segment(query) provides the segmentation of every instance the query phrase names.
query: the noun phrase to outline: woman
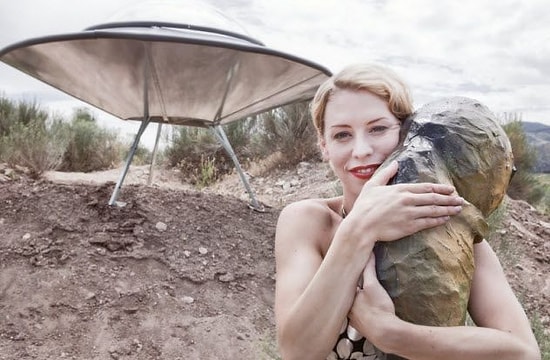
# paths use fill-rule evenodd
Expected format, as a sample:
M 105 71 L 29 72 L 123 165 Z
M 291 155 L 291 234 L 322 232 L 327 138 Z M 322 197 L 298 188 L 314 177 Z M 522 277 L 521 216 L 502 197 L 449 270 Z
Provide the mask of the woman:
M 497 257 L 485 240 L 474 246 L 475 269 L 468 310 L 478 327 L 427 327 L 404 322 L 395 315 L 393 303 L 376 278 L 372 251 L 376 241 L 392 241 L 425 229 L 441 225 L 460 212 L 464 200 L 456 195 L 454 188 L 448 185 L 427 183 L 386 185 L 397 172 L 396 162 L 374 175 L 375 171 L 397 146 L 402 122 L 413 110 L 407 87 L 394 73 L 383 67 L 372 65 L 354 65 L 346 68 L 321 85 L 312 103 L 312 116 L 317 129 L 322 153 L 342 183 L 343 196 L 327 199 L 310 199 L 291 204 L 281 211 L 276 234 L 276 256 L 277 278 L 275 311 L 279 345 L 284 359 L 332 359 L 344 358 L 385 359 L 387 354 L 396 354 L 407 359 L 541 359 L 538 347 L 526 316 L 505 278 Z M 353 346 L 347 349 L 338 348 L 345 336 Z

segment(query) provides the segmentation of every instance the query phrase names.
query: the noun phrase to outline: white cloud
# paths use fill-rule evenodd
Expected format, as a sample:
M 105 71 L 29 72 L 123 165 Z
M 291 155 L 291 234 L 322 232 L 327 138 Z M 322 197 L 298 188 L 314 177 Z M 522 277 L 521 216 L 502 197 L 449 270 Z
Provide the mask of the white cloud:
M 548 0 L 468 0 L 454 1 L 432 0 L 276 0 L 209 0 L 210 4 L 216 6 L 243 25 L 252 37 L 258 38 L 269 46 L 319 63 L 337 71 L 346 64 L 359 61 L 374 61 L 386 63 L 403 75 L 411 86 L 417 105 L 441 96 L 464 95 L 477 98 L 497 113 L 518 111 L 524 113 L 524 120 L 536 120 L 550 125 L 550 39 Z M 0 2 L 0 47 L 30 37 L 69 31 L 77 31 L 87 26 L 104 22 L 116 12 L 134 4 L 134 0 L 97 0 L 88 2 L 19 0 Z M 27 81 L 17 80 L 1 65 L 0 70 L 0 92 L 27 91 L 34 89 Z

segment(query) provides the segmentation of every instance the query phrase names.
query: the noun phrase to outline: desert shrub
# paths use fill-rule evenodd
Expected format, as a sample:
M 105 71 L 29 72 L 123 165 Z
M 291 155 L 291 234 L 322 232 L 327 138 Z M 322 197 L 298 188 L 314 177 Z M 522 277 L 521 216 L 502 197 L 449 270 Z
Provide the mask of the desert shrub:
M 258 126 L 257 137 L 254 138 L 254 152 L 258 158 L 264 158 L 275 152 L 279 152 L 282 156 L 279 157 L 280 161 L 272 165 L 281 168 L 290 168 L 302 161 L 320 160 L 320 155 L 317 143 L 317 138 L 316 131 L 312 123 L 309 108 L 309 102 L 301 102 L 274 109 L 258 116 Z
M 15 125 L 14 131 L 21 130 L 21 125 L 25 126 L 34 123 L 33 127 L 40 123 L 45 124 L 49 117 L 48 112 L 41 108 L 35 101 L 29 102 L 23 101 L 15 102 L 4 97 L 0 97 L 0 136 L 8 136 Z
M 29 102 L 21 101 L 17 103 L 0 96 L 0 158 L 12 166 L 17 165 L 27 167 L 31 176 L 38 177 L 45 171 L 55 169 L 60 165 L 65 144 L 63 133 L 58 125 L 60 121 L 50 119 L 49 114 L 35 102 Z
M 540 349 L 541 355 L 541 360 L 550 360 L 550 335 L 547 331 L 539 313 L 534 313 L 530 318 L 533 331 Z
M 220 146 L 210 129 L 194 127 L 182 126 L 175 129 L 171 136 L 171 140 L 164 153 L 169 166 L 179 169 L 183 180 L 192 183 L 197 183 L 197 175 L 201 165 L 205 157 L 213 157 L 219 150 Z
M 132 165 L 146 165 L 151 164 L 152 160 L 152 156 L 153 154 L 151 150 L 144 145 L 138 144 L 132 160 Z M 131 142 L 124 142 L 119 145 L 120 153 L 118 157 L 122 160 L 126 160 L 130 152 L 133 141 Z M 159 161 L 159 154 L 157 151 L 157 156 L 156 161 Z M 162 153 L 160 155 L 162 158 Z
M 45 171 L 57 169 L 60 165 L 62 161 L 66 143 L 63 132 L 58 126 L 49 126 L 39 118 L 26 124 L 17 122 L 9 126 L 10 130 L 8 134 L 0 138 L 1 159 L 11 166 L 23 166 L 29 169 L 30 176 L 36 178 L 40 177 Z
M 240 162 L 244 166 L 264 160 L 264 165 L 268 163 L 269 167 L 263 166 L 261 171 L 265 172 L 275 168 L 289 168 L 295 166 L 302 161 L 320 160 L 320 154 L 318 149 L 316 132 L 311 121 L 308 103 L 303 102 L 274 109 L 256 116 L 233 122 L 222 127 Z M 179 127 L 172 135 L 164 154 L 169 166 L 179 168 L 184 179 L 189 180 L 193 183 L 202 182 L 206 173 L 215 180 L 228 173 L 233 171 L 234 166 L 232 161 L 210 129 L 191 127 Z M 207 170 L 212 166 L 216 171 Z
M 535 178 L 539 185 L 538 184 L 539 191 L 543 194 L 539 201 L 535 205 L 538 210 L 545 214 L 550 215 L 550 174 L 535 174 Z
M 21 102 L 17 103 L 4 98 L 0 98 L 0 157 L 9 164 L 28 167 L 33 176 L 40 176 L 44 171 L 55 169 L 66 171 L 82 171 L 86 172 L 105 169 L 120 161 L 120 144 L 115 133 L 99 127 L 91 113 L 85 109 L 77 109 L 71 122 L 67 123 L 60 118 L 53 119 L 35 102 Z
M 183 180 L 202 187 L 208 185 L 234 169 L 234 165 L 232 160 L 216 137 L 212 129 L 195 127 L 181 126 L 173 132 L 169 144 L 163 153 L 169 166 L 178 168 L 182 175 Z M 221 126 L 241 164 L 246 163 L 251 157 L 249 146 L 253 125 L 253 119 L 249 118 Z
M 199 188 L 202 188 L 210 185 L 216 181 L 217 177 L 216 159 L 209 157 L 201 156 L 201 162 L 199 167 L 193 175 L 193 179 L 194 183 L 196 183 Z
M 514 199 L 521 199 L 535 205 L 544 195 L 544 190 L 538 182 L 532 172 L 536 162 L 536 152 L 533 146 L 529 143 L 521 122 L 520 118 L 516 116 L 510 119 L 503 127 L 510 140 L 513 152 L 516 172 L 511 181 L 507 192 L 510 197 Z
M 182 126 L 175 129 L 171 137 L 170 142 L 164 152 L 170 166 L 175 167 L 184 160 L 194 158 L 196 154 L 200 154 L 206 151 L 210 152 L 217 147 L 216 140 L 212 133 L 203 128 L 199 128 Z
M 251 148 L 251 144 L 256 134 L 257 122 L 255 117 L 251 117 L 233 122 L 223 126 L 223 129 L 235 152 L 238 158 L 244 162 L 247 162 L 256 156 Z
M 86 109 L 81 108 L 76 110 L 71 122 L 66 124 L 67 142 L 67 147 L 63 157 L 63 161 L 60 167 L 60 171 L 69 171 L 88 172 L 109 169 L 120 162 L 121 144 L 118 140 L 115 132 L 107 129 L 101 128 L 97 123 L 93 115 Z
M 8 133 L 12 117 L 13 103 L 8 99 L 0 95 L 0 136 L 4 136 Z

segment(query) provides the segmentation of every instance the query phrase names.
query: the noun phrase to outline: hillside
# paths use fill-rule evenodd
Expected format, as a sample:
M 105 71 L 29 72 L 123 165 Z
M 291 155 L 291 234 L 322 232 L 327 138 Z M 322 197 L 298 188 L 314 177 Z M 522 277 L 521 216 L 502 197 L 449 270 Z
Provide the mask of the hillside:
M 533 171 L 540 173 L 550 173 L 550 126 L 534 122 L 522 122 L 522 124 L 530 144 L 537 150 L 537 161 Z
M 222 182 L 200 192 L 178 182 L 176 173 L 163 171 L 157 174 L 153 186 L 146 187 L 147 167 L 133 167 L 119 197 L 126 204 L 123 208 L 106 205 L 119 171 L 85 174 L 48 173 L 44 180 L 33 181 L 20 172 L 0 167 L 0 294 L 0 359 L 104 359 L 275 359 L 273 313 L 274 279 L 273 240 L 277 216 L 283 205 L 298 198 L 333 195 L 335 186 L 325 164 L 302 164 L 293 171 L 275 172 L 266 177 L 252 176 L 251 183 L 259 199 L 266 205 L 266 212 L 257 212 L 247 206 L 246 195 L 236 176 L 229 176 Z M 507 213 L 494 241 L 511 282 L 530 315 L 537 313 L 546 330 L 550 325 L 550 221 L 524 202 L 509 200 Z

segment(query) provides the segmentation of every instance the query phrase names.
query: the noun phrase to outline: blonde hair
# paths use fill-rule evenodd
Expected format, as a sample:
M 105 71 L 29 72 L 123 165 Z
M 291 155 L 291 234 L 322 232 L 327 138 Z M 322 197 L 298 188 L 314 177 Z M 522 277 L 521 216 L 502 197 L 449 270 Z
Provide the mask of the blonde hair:
M 332 94 L 338 89 L 359 90 L 365 90 L 377 95 L 388 102 L 390 111 L 402 122 L 413 112 L 413 106 L 408 87 L 405 83 L 395 72 L 388 68 L 374 64 L 356 64 L 348 66 L 336 74 L 320 85 L 311 103 L 310 109 L 314 125 L 320 137 L 324 136 L 324 119 L 326 106 Z

